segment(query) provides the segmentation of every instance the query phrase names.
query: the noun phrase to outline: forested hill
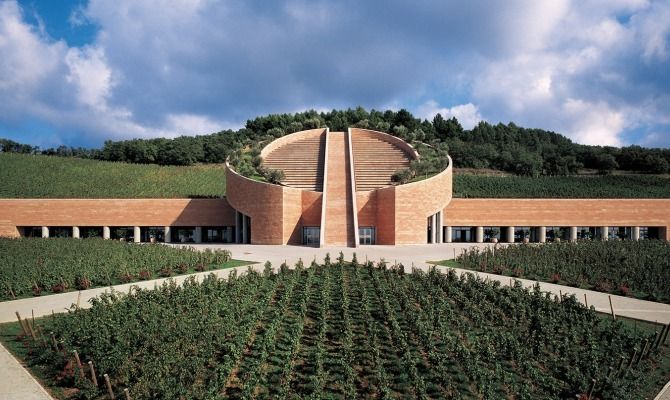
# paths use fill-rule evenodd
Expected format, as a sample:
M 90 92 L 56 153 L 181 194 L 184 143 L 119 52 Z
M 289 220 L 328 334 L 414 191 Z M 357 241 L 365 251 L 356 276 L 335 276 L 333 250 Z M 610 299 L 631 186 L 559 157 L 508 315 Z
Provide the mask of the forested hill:
M 650 173 L 670 173 L 670 149 L 654 149 L 631 146 L 622 148 L 580 145 L 559 134 L 545 130 L 523 128 L 511 123 L 493 125 L 483 121 L 471 130 L 464 130 L 456 118 L 444 119 L 439 113 L 432 121 L 416 119 L 409 111 L 368 111 L 360 108 L 325 112 L 308 111 L 303 113 L 270 115 L 248 120 L 244 128 L 237 131 L 229 130 L 203 136 L 184 136 L 173 139 L 139 139 L 123 141 L 106 141 L 101 149 L 89 149 L 65 147 L 44 150 L 0 138 L 0 152 L 34 153 L 136 163 L 170 165 L 192 165 L 198 163 L 221 163 L 233 152 L 247 149 L 255 153 L 270 140 L 297 131 L 328 126 L 333 131 L 344 130 L 348 127 L 368 128 L 390 133 L 422 148 L 438 149 L 437 155 L 448 150 L 457 168 L 488 168 L 511 172 L 520 175 L 569 175 L 584 169 L 593 169 L 606 173 L 615 170 L 623 170 Z

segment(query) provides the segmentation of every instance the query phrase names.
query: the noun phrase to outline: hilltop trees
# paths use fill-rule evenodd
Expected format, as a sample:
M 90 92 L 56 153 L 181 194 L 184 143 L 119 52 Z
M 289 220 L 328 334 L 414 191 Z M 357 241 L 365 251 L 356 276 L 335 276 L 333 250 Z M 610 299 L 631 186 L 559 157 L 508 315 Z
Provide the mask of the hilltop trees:
M 456 167 L 480 169 L 487 168 L 511 172 L 520 175 L 565 175 L 574 174 L 583 168 L 592 169 L 607 173 L 617 169 L 653 173 L 666 173 L 670 171 L 670 149 L 654 149 L 632 146 L 622 148 L 580 145 L 559 134 L 541 129 L 531 129 L 520 127 L 513 123 L 494 125 L 483 121 L 470 130 L 465 130 L 455 117 L 447 119 L 438 113 L 431 121 L 416 118 L 407 110 L 368 110 L 358 107 L 353 109 L 318 112 L 314 110 L 291 114 L 272 114 L 248 120 L 243 129 L 222 131 L 210 135 L 184 136 L 173 139 L 137 139 L 121 141 L 106 141 L 102 149 L 87 149 L 66 147 L 44 150 L 44 154 L 136 163 L 152 163 L 164 165 L 191 165 L 197 163 L 221 163 L 231 154 L 240 149 L 256 148 L 284 135 L 303 130 L 328 127 L 333 131 L 341 131 L 353 127 L 382 131 L 396 136 L 428 151 L 439 148 L 442 155 L 427 155 L 433 159 L 444 157 L 447 152 L 451 155 Z M 36 153 L 38 148 L 4 139 L 0 141 L 0 152 Z

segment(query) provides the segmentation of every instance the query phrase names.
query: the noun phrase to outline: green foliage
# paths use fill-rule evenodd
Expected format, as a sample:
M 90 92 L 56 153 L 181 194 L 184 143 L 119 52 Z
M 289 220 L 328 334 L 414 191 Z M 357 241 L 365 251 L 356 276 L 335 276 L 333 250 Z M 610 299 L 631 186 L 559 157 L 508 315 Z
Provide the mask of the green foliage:
M 202 264 L 204 269 L 225 268 L 244 264 L 240 261 L 230 260 L 230 251 L 222 250 L 199 252 L 192 249 L 178 248 L 157 244 L 145 244 L 139 245 L 103 239 L 14 239 L 0 238 L 0 300 L 8 300 L 15 297 L 20 297 L 125 283 L 142 279 L 157 278 L 167 270 L 195 271 L 198 264 Z
M 666 347 L 652 348 L 628 369 L 627 363 L 653 336 L 653 332 L 632 329 L 620 321 L 605 320 L 570 297 L 560 302 L 540 291 L 485 282 L 469 274 L 459 278 L 454 271 L 404 274 L 398 270 L 356 267 L 340 263 L 301 270 L 288 270 L 265 276 L 252 271 L 242 276 L 232 275 L 227 282 L 211 276 L 199 284 L 190 278 L 181 286 L 169 282 L 156 289 L 103 295 L 92 302 L 92 308 L 50 317 L 38 322 L 46 332 L 53 331 L 64 350 L 46 358 L 38 345 L 28 356 L 28 364 L 51 365 L 54 372 L 64 364 L 63 355 L 77 350 L 83 360 L 94 360 L 98 373 L 108 373 L 115 388 L 128 387 L 133 399 L 172 398 L 500 398 L 539 399 L 574 398 L 589 391 L 591 379 L 598 379 L 593 398 L 647 398 L 661 372 L 657 366 L 668 357 Z M 59 384 L 87 388 L 83 383 L 64 378 Z M 627 362 L 620 371 L 617 367 L 621 356 Z
M 459 256 L 458 261 L 463 267 L 480 271 L 519 276 L 534 279 L 623 295 L 632 295 L 649 300 L 670 303 L 670 289 L 668 282 L 670 267 L 670 242 L 654 240 L 630 241 L 611 240 L 607 241 L 586 241 L 566 242 L 537 245 L 514 245 L 495 249 L 471 249 Z
M 632 175 L 580 176 L 550 176 L 532 177 L 510 176 L 491 176 L 460 174 L 455 174 L 453 178 L 453 197 L 470 198 L 670 198 L 670 177 L 662 176 Z
M 184 167 L 130 164 L 106 162 L 73 158 L 63 158 L 35 155 L 0 153 L 0 198 L 174 198 L 197 197 L 222 197 L 225 193 L 225 171 L 222 165 L 215 165 Z

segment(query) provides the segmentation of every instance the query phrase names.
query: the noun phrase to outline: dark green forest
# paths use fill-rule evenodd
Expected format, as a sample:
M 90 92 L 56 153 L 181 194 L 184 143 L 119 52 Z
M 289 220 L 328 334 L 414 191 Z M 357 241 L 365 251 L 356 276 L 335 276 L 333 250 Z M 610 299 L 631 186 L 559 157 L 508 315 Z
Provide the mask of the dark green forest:
M 0 152 L 30 153 L 146 164 L 173 165 L 192 165 L 198 163 L 223 163 L 228 155 L 250 149 L 255 151 L 273 139 L 297 131 L 328 126 L 333 131 L 345 130 L 349 127 L 367 128 L 390 133 L 415 145 L 424 158 L 424 165 L 414 165 L 416 171 L 428 173 L 444 165 L 444 154 L 450 154 L 456 168 L 494 169 L 526 176 L 557 176 L 574 174 L 583 169 L 596 170 L 604 174 L 619 170 L 658 174 L 670 172 L 670 149 L 644 148 L 636 145 L 620 148 L 605 146 L 589 146 L 574 143 L 565 136 L 549 131 L 519 127 L 513 123 L 493 125 L 487 122 L 481 122 L 471 130 L 464 130 L 456 118 L 445 119 L 439 114 L 431 121 L 418 119 L 406 110 L 368 111 L 360 108 L 319 112 L 313 110 L 292 114 L 274 114 L 255 118 L 247 121 L 244 128 L 236 131 L 228 130 L 202 136 L 183 136 L 173 139 L 137 139 L 121 141 L 106 141 L 101 149 L 91 149 L 62 146 L 45 150 L 0 138 Z

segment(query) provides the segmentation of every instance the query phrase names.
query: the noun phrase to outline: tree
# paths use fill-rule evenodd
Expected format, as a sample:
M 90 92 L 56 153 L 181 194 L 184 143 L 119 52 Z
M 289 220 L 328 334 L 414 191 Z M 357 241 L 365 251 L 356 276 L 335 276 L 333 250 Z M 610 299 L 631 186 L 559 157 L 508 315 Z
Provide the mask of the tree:
M 613 170 L 618 168 L 618 164 L 615 158 L 612 154 L 606 153 L 601 153 L 596 156 L 596 167 L 601 174 L 610 174 Z

